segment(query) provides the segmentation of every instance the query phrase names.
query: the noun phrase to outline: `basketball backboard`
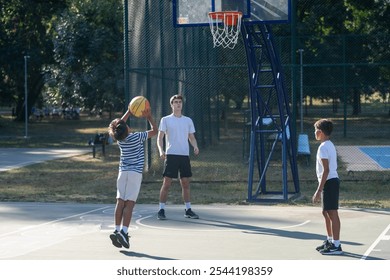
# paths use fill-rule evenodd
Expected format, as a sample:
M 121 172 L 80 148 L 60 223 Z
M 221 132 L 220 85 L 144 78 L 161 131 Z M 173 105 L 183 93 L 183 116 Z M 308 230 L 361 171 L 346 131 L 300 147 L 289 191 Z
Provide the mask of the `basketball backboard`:
M 173 0 L 173 19 L 175 27 L 198 26 L 205 26 L 209 25 L 209 20 L 208 13 L 218 11 L 239 11 L 243 13 L 243 20 L 252 23 L 286 23 L 290 21 L 290 10 L 291 0 Z

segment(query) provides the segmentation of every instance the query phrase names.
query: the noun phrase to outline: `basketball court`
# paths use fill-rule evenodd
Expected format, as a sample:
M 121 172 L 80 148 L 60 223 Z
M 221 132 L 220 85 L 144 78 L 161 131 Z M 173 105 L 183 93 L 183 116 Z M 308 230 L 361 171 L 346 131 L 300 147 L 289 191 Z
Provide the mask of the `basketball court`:
M 381 261 L 390 259 L 390 210 L 340 209 L 343 255 L 325 256 L 314 250 L 324 239 L 324 223 L 320 207 L 257 204 L 253 205 L 193 205 L 193 209 L 201 218 L 194 220 L 184 218 L 183 205 L 168 205 L 166 209 L 167 220 L 161 221 L 156 218 L 157 205 L 141 204 L 135 206 L 130 231 L 130 249 L 118 249 L 112 245 L 108 235 L 114 231 L 114 204 L 32 203 L 17 203 L 1 203 L 0 208 L 0 260 L 23 261 L 84 260 L 125 261 L 128 266 L 141 260 L 158 261 L 206 260 L 212 264 L 214 259 L 219 264 L 242 265 L 247 263 L 261 265 L 259 260 L 318 261 L 347 261 L 370 260 Z M 215 47 L 234 48 L 241 33 L 247 55 L 251 110 L 251 133 L 248 190 L 251 189 L 255 163 L 261 157 L 270 158 L 278 141 L 282 143 L 283 178 L 281 194 L 287 197 L 287 171 L 291 170 L 294 179 L 295 191 L 299 193 L 295 139 L 290 137 L 291 125 L 290 100 L 284 84 L 282 67 L 274 44 L 270 24 L 289 23 L 291 15 L 291 0 L 249 0 L 237 1 L 205 0 L 172 0 L 173 26 L 181 28 L 209 25 Z M 307 276 L 307 271 L 296 270 L 291 266 L 283 271 L 284 277 Z M 269 155 L 264 155 L 267 137 L 276 133 L 275 141 Z M 65 266 L 49 279 L 67 275 L 72 267 Z M 95 262 L 87 268 L 97 272 L 101 263 Z M 319 271 L 320 276 L 329 277 L 326 266 L 320 263 L 324 271 Z M 356 273 L 362 269 L 350 272 L 350 278 L 358 279 Z M 127 28 L 129 24 L 125 22 L 125 36 L 132 36 Z M 265 128 L 264 119 L 272 119 L 271 124 Z M 365 270 L 371 275 L 378 275 L 377 270 Z M 125 89 L 130 82 L 129 76 L 125 75 Z M 125 60 L 125 71 L 130 73 L 129 66 Z M 115 271 L 106 275 L 106 280 L 114 275 Z M 262 179 L 267 177 L 258 170 Z M 266 79 L 269 84 L 259 84 Z M 385 266 L 390 262 L 379 262 Z M 271 100 L 277 100 L 277 107 Z M 93 274 L 100 279 L 104 276 Z M 340 273 L 335 268 L 335 276 Z M 131 95 L 126 91 L 126 97 Z
M 390 170 L 390 146 L 336 146 L 338 155 L 343 162 L 345 162 L 347 171 L 349 172 L 360 171 L 383 171 Z
M 113 219 L 115 205 L 97 204 L 51 203 L 11 203 L 1 202 L 0 207 L 0 260 L 63 260 L 124 260 L 128 259 L 141 260 L 190 260 L 215 259 L 232 260 L 236 259 L 293 260 L 326 260 L 330 259 L 351 260 L 390 260 L 390 210 L 352 209 L 339 209 L 342 225 L 341 235 L 344 256 L 323 256 L 313 249 L 324 239 L 324 224 L 319 206 L 305 207 L 258 205 L 195 205 L 194 209 L 201 217 L 198 221 L 184 218 L 182 205 L 172 205 L 167 207 L 167 221 L 161 221 L 156 219 L 157 205 L 136 205 L 131 227 L 131 250 L 115 248 L 107 236 L 114 230 Z M 2 161 L 6 158 L 13 162 L 0 162 L 0 171 L 65 156 L 74 156 L 87 150 L 41 149 L 0 149 Z M 347 149 L 349 155 L 357 162 L 356 154 Z M 371 161 L 366 158 L 360 163 L 366 165 Z
M 136 205 L 130 229 L 130 249 L 118 249 L 112 245 L 108 235 L 114 231 L 113 217 L 115 205 L 97 204 L 46 203 L 0 203 L 0 214 L 2 220 L 0 227 L 0 260 L 206 260 L 390 260 L 390 212 L 383 210 L 353 209 L 339 209 L 342 223 L 341 238 L 344 254 L 337 256 L 323 256 L 314 249 L 324 240 L 324 225 L 320 207 L 306 207 L 255 205 L 194 205 L 194 209 L 201 219 L 194 220 L 185 218 L 182 205 L 168 205 L 166 211 L 168 220 L 161 221 L 156 218 L 157 205 Z

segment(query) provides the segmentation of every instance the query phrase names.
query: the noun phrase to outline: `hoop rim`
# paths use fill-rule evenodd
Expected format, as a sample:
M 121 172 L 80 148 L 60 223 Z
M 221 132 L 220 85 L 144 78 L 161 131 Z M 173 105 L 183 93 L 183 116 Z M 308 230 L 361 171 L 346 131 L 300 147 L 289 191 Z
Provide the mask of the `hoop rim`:
M 235 25 L 233 26 L 237 25 L 238 21 L 240 21 L 242 17 L 242 12 L 238 11 L 217 11 L 215 12 L 209 12 L 208 15 L 211 21 L 212 20 L 213 21 L 220 20 L 225 24 L 232 26 Z M 227 20 L 226 20 L 226 16 L 231 17 Z

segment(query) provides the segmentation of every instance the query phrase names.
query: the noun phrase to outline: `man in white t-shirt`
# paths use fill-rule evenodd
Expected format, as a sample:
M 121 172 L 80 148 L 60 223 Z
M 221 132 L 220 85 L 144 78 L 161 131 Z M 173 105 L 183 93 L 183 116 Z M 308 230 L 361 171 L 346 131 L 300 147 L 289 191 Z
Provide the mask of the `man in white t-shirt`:
M 182 116 L 183 99 L 182 95 L 175 95 L 170 98 L 170 103 L 172 110 L 172 114 L 166 116 L 161 119 L 158 131 L 157 144 L 159 152 L 160 158 L 164 160 L 163 183 L 160 190 L 158 219 L 162 220 L 166 220 L 165 211 L 165 205 L 167 200 L 169 189 L 174 178 L 180 177 L 180 183 L 182 190 L 182 195 L 185 205 L 185 217 L 195 219 L 200 218 L 191 210 L 190 191 L 190 178 L 192 175 L 189 154 L 189 143 L 191 144 L 195 155 L 199 155 L 199 150 L 195 136 L 195 128 L 192 119 L 183 115 Z M 166 146 L 164 151 L 163 142 L 164 136 Z
M 337 169 L 337 153 L 334 145 L 330 140 L 330 136 L 333 130 L 333 122 L 327 119 L 320 119 L 314 124 L 315 130 L 315 139 L 321 142 L 320 146 L 318 148 L 316 158 L 316 171 L 318 182 L 318 186 L 312 198 L 313 202 L 318 202 L 322 200 L 322 213 L 325 219 L 325 223 L 327 234 L 327 238 L 321 245 L 316 248 L 321 254 L 328 255 L 337 255 L 343 253 L 340 242 L 340 229 L 341 225 L 338 213 L 339 203 L 339 190 L 340 184 Z

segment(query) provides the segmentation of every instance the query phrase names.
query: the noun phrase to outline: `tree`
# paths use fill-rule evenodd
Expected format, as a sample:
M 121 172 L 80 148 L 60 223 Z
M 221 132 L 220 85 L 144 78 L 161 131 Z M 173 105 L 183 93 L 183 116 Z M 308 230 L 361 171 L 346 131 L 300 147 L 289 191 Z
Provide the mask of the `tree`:
M 53 47 L 51 38 L 52 30 L 52 22 L 56 17 L 66 6 L 66 0 L 49 0 L 45 1 L 33 0 L 0 0 L 0 51 L 0 71 L 1 75 L 0 84 L 0 90 L 1 96 L 0 101 L 9 104 L 16 104 L 16 108 L 17 120 L 24 120 L 24 56 L 29 56 L 28 65 L 28 113 L 30 113 L 32 105 L 37 101 L 40 95 L 44 84 L 45 66 L 53 62 L 53 57 L 52 53 Z
M 59 95 L 62 101 L 75 106 L 84 106 L 89 109 L 110 109 L 123 103 L 124 96 L 122 95 L 123 89 L 123 47 L 122 42 L 123 38 L 122 17 L 122 1 L 108 1 L 74 0 L 69 10 L 63 12 L 55 26 L 57 36 L 54 39 L 54 56 L 56 63 L 50 67 L 50 87 L 55 89 L 50 91 Z
M 376 91 L 387 92 L 390 78 L 388 67 L 375 65 L 384 61 L 389 61 L 390 50 L 388 48 L 389 37 L 388 32 L 390 14 L 389 7 L 386 1 L 372 0 L 347 0 L 343 1 L 329 0 L 320 1 L 308 0 L 298 2 L 298 29 L 301 36 L 300 47 L 305 49 L 305 60 L 318 65 L 323 64 L 321 68 L 317 67 L 305 75 L 305 79 L 309 85 L 317 86 L 317 91 L 313 90 L 309 93 L 315 97 L 326 98 L 338 96 L 342 99 L 344 76 L 351 93 L 344 102 L 351 102 L 354 115 L 360 113 L 361 93 L 370 94 Z M 321 81 L 326 81 L 323 86 L 332 84 L 336 91 L 326 92 L 318 86 Z M 374 64 L 371 67 L 359 65 Z

